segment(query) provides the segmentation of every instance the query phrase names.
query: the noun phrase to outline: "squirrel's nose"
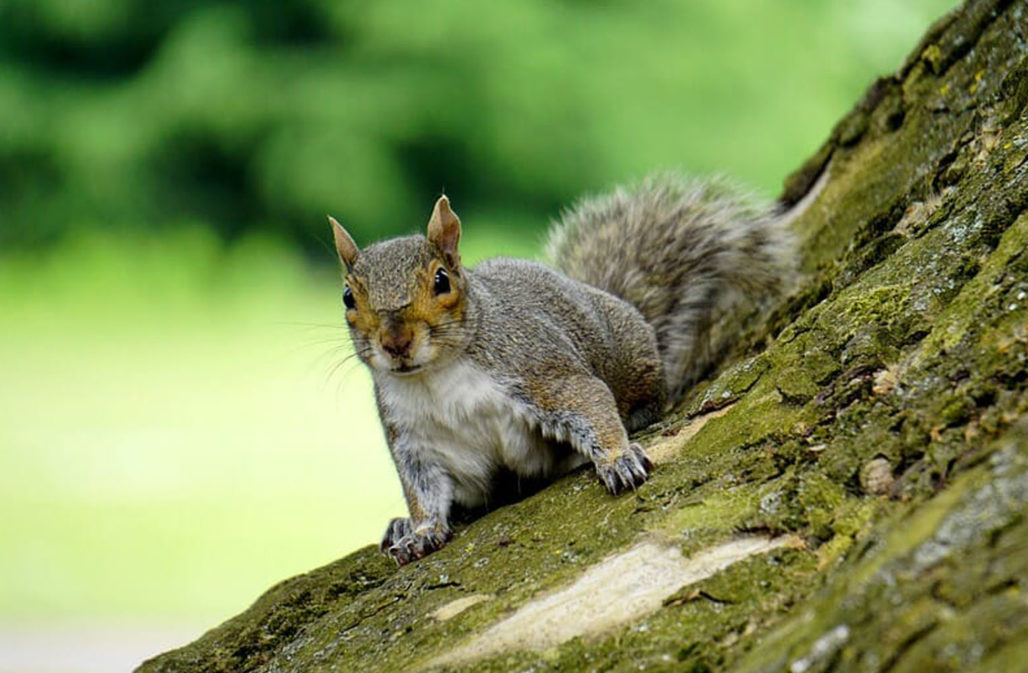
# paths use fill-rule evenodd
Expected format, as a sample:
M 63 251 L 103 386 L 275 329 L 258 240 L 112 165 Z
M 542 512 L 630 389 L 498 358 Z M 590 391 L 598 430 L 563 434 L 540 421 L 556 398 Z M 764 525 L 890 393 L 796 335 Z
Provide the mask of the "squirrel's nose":
M 405 327 L 393 327 L 383 334 L 381 338 L 381 343 L 384 350 L 395 357 L 401 357 L 405 356 L 409 353 L 412 341 L 412 334 L 410 329 Z

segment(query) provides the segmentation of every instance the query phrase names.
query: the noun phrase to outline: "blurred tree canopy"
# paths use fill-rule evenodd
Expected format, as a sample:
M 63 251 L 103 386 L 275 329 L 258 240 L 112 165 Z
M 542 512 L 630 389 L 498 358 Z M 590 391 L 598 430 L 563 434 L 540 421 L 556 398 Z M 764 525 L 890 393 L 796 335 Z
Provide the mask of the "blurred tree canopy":
M 769 192 L 823 139 L 830 125 L 876 75 L 895 68 L 909 46 L 954 0 L 868 0 L 861 2 L 714 0 L 527 0 L 484 3 L 469 0 L 200 2 L 195 0 L 0 0 L 0 248 L 41 247 L 74 230 L 210 226 L 228 240 L 247 230 L 270 231 L 310 249 L 326 239 L 325 213 L 338 215 L 363 241 L 422 227 L 434 196 L 445 189 L 461 213 L 492 225 L 533 223 L 539 226 L 577 195 L 663 167 L 729 172 Z

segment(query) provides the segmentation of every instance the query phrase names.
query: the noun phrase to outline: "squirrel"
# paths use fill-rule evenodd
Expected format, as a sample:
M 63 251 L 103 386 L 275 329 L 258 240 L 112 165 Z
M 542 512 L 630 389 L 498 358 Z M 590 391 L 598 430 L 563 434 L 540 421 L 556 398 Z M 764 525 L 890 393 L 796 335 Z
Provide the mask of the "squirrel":
M 664 174 L 607 195 L 580 201 L 550 229 L 546 263 L 498 257 L 469 268 L 462 265 L 459 250 L 461 223 L 445 195 L 436 201 L 425 235 L 398 237 L 360 249 L 340 223 L 329 217 L 345 280 L 342 302 L 357 357 L 370 369 L 381 421 L 411 515 L 391 520 L 379 547 L 401 566 L 441 548 L 451 537 L 451 507 L 487 504 L 501 470 L 523 477 L 548 479 L 591 462 L 601 483 L 614 495 L 644 484 L 653 467 L 644 449 L 629 435 L 657 421 L 712 364 L 716 353 L 708 345 L 711 326 L 722 313 L 742 300 L 765 301 L 784 292 L 794 271 L 792 240 L 780 212 L 721 179 L 699 180 Z

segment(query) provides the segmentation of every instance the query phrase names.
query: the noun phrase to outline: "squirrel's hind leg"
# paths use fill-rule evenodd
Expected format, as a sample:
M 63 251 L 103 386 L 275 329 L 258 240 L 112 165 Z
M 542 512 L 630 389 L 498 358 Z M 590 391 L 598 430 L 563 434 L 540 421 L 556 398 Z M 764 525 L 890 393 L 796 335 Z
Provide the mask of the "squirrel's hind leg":
M 593 463 L 601 483 L 614 495 L 629 489 L 634 489 L 646 481 L 653 466 L 641 445 L 630 442 L 613 394 L 603 381 L 590 375 L 582 374 L 548 379 L 544 383 L 533 386 L 531 397 L 539 417 L 544 434 L 570 443 L 575 450 L 585 456 Z

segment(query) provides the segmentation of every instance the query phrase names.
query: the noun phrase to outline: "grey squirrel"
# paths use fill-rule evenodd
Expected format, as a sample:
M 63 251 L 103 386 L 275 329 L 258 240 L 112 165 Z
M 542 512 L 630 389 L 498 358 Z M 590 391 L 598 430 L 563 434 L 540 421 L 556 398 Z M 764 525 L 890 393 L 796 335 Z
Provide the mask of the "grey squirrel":
M 552 228 L 547 249 L 550 265 L 516 259 L 492 258 L 471 269 L 462 265 L 458 248 L 462 226 L 445 195 L 436 202 L 426 234 L 382 241 L 360 250 L 339 222 L 329 217 L 345 275 L 343 303 L 356 354 L 370 369 L 381 419 L 411 515 L 390 521 L 380 547 L 402 565 L 441 548 L 451 536 L 451 505 L 473 507 L 488 503 L 496 474 L 504 469 L 522 477 L 550 478 L 590 461 L 603 485 L 614 495 L 643 484 L 653 467 L 645 452 L 628 434 L 658 420 L 717 356 L 707 345 L 709 329 L 719 314 L 741 299 L 763 300 L 781 293 L 794 272 L 790 233 L 777 212 L 721 180 L 698 181 L 665 174 L 577 204 Z

